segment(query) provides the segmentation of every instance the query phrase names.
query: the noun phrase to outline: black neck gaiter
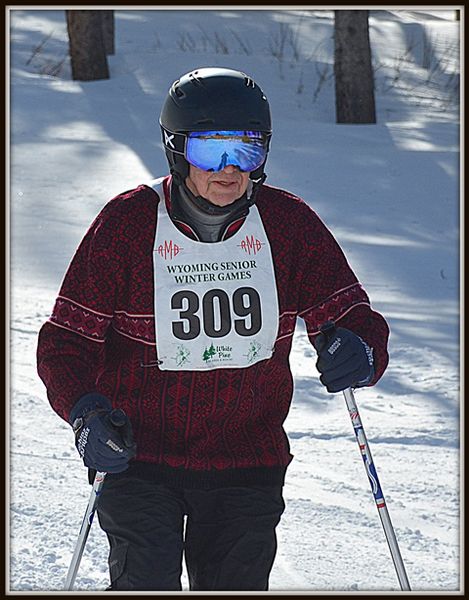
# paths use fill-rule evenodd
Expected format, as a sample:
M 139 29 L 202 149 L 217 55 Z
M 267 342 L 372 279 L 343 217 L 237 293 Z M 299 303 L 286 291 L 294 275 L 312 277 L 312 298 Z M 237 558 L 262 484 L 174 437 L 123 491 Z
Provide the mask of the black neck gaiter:
M 220 241 L 228 225 L 238 219 L 244 217 L 248 214 L 250 204 L 247 193 L 227 206 L 217 206 L 200 196 L 195 196 L 187 187 L 185 183 L 177 185 L 173 182 L 171 189 L 171 217 L 176 220 L 180 220 L 190 226 L 195 232 L 200 240 L 204 242 L 216 242 Z M 248 189 L 248 193 L 251 187 L 251 182 Z

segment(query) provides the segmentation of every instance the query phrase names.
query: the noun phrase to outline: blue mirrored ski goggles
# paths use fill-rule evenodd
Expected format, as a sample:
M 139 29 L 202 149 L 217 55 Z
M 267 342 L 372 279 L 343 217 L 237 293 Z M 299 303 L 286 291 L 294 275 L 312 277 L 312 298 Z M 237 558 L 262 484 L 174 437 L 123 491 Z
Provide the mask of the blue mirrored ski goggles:
M 185 156 L 189 163 L 205 171 L 219 171 L 230 165 L 234 165 L 244 172 L 252 172 L 262 165 L 266 158 L 268 150 L 266 139 L 262 132 L 250 131 L 206 131 L 202 132 L 192 132 L 188 134 L 186 139 Z

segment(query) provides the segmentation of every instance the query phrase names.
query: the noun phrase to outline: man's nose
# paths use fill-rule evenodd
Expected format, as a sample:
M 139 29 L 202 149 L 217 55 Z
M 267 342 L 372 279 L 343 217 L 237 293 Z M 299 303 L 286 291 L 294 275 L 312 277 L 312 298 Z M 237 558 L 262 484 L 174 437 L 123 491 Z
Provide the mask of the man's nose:
M 237 171 L 240 168 L 234 165 L 230 164 L 223 168 L 221 172 L 224 172 L 229 174 Z

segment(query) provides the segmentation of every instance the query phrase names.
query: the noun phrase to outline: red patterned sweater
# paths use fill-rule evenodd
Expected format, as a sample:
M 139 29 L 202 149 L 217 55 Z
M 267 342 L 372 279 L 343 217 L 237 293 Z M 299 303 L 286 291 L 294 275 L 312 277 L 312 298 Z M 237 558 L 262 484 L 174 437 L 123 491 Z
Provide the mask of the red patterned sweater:
M 297 316 L 304 319 L 311 342 L 324 320 L 332 319 L 361 336 L 374 350 L 376 374 L 373 385 L 382 375 L 388 363 L 387 346 L 389 331 L 385 319 L 370 307 L 369 300 L 330 232 L 306 203 L 288 192 L 266 185 L 261 186 L 256 202 L 272 249 L 279 301 L 279 332 L 272 357 L 246 368 L 199 371 L 163 371 L 158 368 L 154 321 L 153 247 L 155 234 L 158 196 L 150 187 L 143 185 L 113 198 L 97 216 L 78 248 L 64 279 L 52 315 L 40 331 L 38 345 L 38 372 L 46 386 L 49 400 L 54 410 L 66 421 L 75 402 L 86 393 L 99 392 L 124 409 L 132 421 L 138 453 L 130 468 L 137 474 L 169 480 L 175 484 L 201 486 L 249 483 L 275 483 L 281 481 L 292 457 L 283 427 L 293 395 L 293 381 L 288 361 Z M 166 201 L 169 207 L 169 177 L 164 180 Z

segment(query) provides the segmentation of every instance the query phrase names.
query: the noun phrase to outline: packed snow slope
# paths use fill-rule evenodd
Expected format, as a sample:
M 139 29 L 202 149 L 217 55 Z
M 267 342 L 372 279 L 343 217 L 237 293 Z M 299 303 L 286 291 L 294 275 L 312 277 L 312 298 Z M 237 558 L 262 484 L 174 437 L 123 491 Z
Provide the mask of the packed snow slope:
M 288 189 L 304 198 L 332 230 L 375 306 L 386 318 L 391 328 L 389 369 L 376 387 L 357 391 L 356 398 L 413 591 L 456 593 L 463 587 L 461 564 L 460 395 L 460 172 L 459 52 L 460 26 L 452 10 L 371 10 L 369 21 L 375 80 L 378 121 L 376 125 L 335 125 L 333 70 L 333 10 L 245 10 L 226 8 L 206 10 L 116 10 L 116 53 L 109 57 L 110 80 L 80 83 L 71 79 L 64 9 L 9 9 L 10 75 L 10 346 L 8 472 L 8 588 L 12 593 L 61 591 L 90 491 L 69 427 L 52 411 L 34 365 L 38 330 L 49 316 L 66 267 L 90 223 L 109 198 L 167 172 L 158 125 L 159 109 L 171 83 L 182 74 L 200 66 L 224 66 L 244 70 L 260 84 L 271 102 L 274 132 L 267 170 L 269 184 Z M 292 409 L 285 425 L 294 455 L 284 490 L 287 508 L 278 530 L 279 549 L 271 577 L 271 592 L 392 592 L 400 589 L 342 394 L 329 395 L 318 382 L 314 352 L 299 322 L 290 359 L 296 382 Z M 77 591 L 103 591 L 108 584 L 106 537 L 94 523 L 77 578 Z

